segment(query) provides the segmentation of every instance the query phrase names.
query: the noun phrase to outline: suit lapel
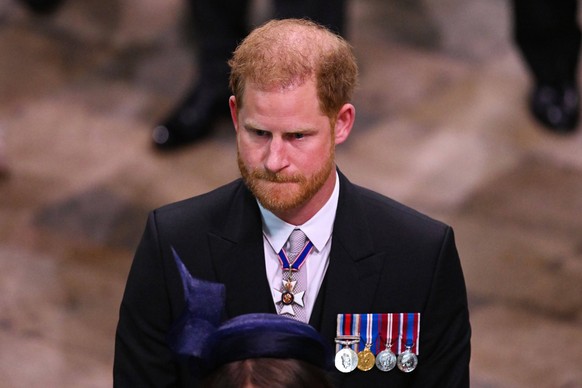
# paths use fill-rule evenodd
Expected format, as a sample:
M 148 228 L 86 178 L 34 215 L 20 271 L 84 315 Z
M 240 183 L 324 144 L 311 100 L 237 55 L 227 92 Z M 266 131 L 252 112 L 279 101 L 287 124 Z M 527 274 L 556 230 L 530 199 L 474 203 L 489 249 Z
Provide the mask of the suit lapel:
M 322 290 L 318 296 L 311 323 L 327 338 L 335 338 L 337 314 L 348 313 L 370 313 L 377 290 L 377 286 L 384 263 L 384 253 L 375 252 L 371 241 L 367 219 L 362 209 L 360 195 L 355 187 L 340 173 L 340 195 L 333 233 L 329 267 L 326 273 Z
M 228 318 L 251 312 L 263 312 L 276 313 L 266 275 L 262 231 L 262 221 L 255 199 L 241 183 L 240 191 L 233 197 L 242 199 L 235 199 L 232 203 L 222 230 L 208 236 L 217 281 L 226 285 L 226 314 Z

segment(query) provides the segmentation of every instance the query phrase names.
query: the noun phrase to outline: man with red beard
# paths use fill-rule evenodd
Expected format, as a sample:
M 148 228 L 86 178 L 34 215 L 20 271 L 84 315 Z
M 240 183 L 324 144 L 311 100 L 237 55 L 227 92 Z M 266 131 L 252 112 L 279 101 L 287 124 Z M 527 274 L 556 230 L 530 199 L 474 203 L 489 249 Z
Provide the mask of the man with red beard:
M 330 371 L 336 386 L 469 387 L 470 329 L 465 284 L 451 228 L 379 194 L 352 184 L 335 166 L 334 147 L 347 140 L 355 120 L 355 107 L 350 103 L 357 80 L 357 66 L 349 43 L 320 25 L 302 19 L 273 20 L 251 32 L 234 53 L 229 63 L 231 69 L 229 106 L 236 134 L 239 167 L 242 178 L 211 192 L 157 209 L 150 214 L 147 227 L 136 253 L 121 306 L 116 338 L 114 376 L 115 386 L 197 386 L 197 377 L 183 359 L 176 358 L 165 339 L 184 312 L 191 318 L 211 321 L 205 314 L 185 306 L 184 292 L 191 292 L 182 283 L 177 264 L 182 262 L 198 284 L 215 285 L 224 290 L 223 304 L 216 306 L 209 295 L 214 286 L 196 288 L 201 308 L 220 307 L 223 320 L 249 313 L 276 313 L 304 321 L 315 327 L 331 346 L 338 342 L 336 370 Z M 304 239 L 297 259 L 290 253 L 297 233 Z M 387 353 L 398 355 L 391 366 Z M 191 341 L 204 343 L 205 334 Z

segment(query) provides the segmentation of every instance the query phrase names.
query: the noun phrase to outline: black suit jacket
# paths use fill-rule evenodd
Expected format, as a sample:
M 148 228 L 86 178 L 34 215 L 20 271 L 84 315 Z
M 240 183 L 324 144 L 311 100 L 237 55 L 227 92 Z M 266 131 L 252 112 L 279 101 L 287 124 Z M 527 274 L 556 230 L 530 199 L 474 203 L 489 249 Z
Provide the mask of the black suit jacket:
M 419 364 L 414 371 L 407 374 L 395 369 L 389 372 L 381 372 L 375 368 L 367 372 L 357 370 L 348 374 L 332 372 L 336 386 L 357 387 L 469 387 L 470 329 L 465 284 L 451 228 L 383 196 L 352 184 L 340 172 L 340 197 L 334 226 L 329 266 L 315 304 L 310 323 L 334 346 L 337 313 L 356 313 L 421 312 Z M 145 232 L 137 250 L 130 272 L 121 306 L 116 338 L 114 373 L 115 386 L 136 387 L 195 386 L 187 367 L 176 360 L 166 343 L 167 330 L 185 306 L 180 277 L 172 256 L 171 247 L 175 249 L 194 277 L 222 283 L 226 286 L 226 318 L 253 312 L 275 312 L 265 268 L 261 216 L 255 199 L 239 179 L 212 192 L 160 208 L 150 214 Z

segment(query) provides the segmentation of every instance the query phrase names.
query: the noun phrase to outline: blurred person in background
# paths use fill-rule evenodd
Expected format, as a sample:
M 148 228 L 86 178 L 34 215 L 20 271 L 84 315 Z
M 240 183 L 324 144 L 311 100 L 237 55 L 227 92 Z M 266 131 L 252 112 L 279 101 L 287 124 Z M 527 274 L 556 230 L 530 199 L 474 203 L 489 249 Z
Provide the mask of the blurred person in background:
M 188 0 L 191 13 L 191 18 L 197 41 L 197 78 L 174 109 L 154 128 L 152 136 L 155 149 L 165 151 L 172 150 L 194 142 L 208 135 L 221 117 L 230 117 L 227 101 L 230 94 L 228 87 L 228 76 L 229 70 L 227 62 L 237 45 L 249 32 L 249 0 Z M 343 34 L 345 29 L 345 14 L 346 0 L 274 0 L 274 11 L 273 18 L 308 18 L 326 26 L 337 33 Z
M 529 102 L 529 108 L 534 117 L 549 130 L 558 133 L 570 133 L 576 129 L 579 121 L 580 98 L 577 74 L 581 34 L 577 19 L 577 0 L 513 0 L 514 38 L 518 48 L 532 76 L 533 84 Z
M 154 148 L 161 151 L 171 151 L 199 140 L 209 135 L 220 118 L 229 117 L 229 111 L 227 101 L 230 94 L 228 87 L 228 60 L 239 42 L 246 36 L 250 29 L 249 21 L 251 0 L 187 0 L 189 15 L 197 42 L 197 52 L 196 59 L 197 77 L 174 108 L 153 128 L 152 137 Z M 345 31 L 345 22 L 346 0 L 273 0 L 273 18 L 308 18 L 328 27 L 335 32 L 343 35 Z M 57 11 L 65 0 L 20 0 L 23 5 L 38 15 L 50 15 Z
M 53 13 L 57 11 L 57 10 L 62 4 L 65 0 L 19 0 L 23 5 L 33 12 L 40 15 L 48 15 Z

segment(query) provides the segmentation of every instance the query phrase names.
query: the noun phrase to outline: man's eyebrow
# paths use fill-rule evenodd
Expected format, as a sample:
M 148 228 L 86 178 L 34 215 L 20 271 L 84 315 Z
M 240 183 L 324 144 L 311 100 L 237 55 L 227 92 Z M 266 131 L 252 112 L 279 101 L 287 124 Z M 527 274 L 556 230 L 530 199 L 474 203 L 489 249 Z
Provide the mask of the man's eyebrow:
M 248 130 L 257 130 L 266 131 L 265 129 L 261 128 L 258 124 L 250 122 L 244 122 L 243 125 L 244 128 Z
M 315 132 L 316 130 L 315 128 L 309 127 L 299 127 L 285 132 L 290 133 L 308 133 Z
M 298 133 L 304 133 L 302 134 L 310 133 L 316 131 L 316 129 L 312 127 L 307 126 L 303 127 L 298 127 L 282 131 L 285 133 L 291 134 Z M 272 132 L 268 129 L 266 129 L 257 123 L 251 122 L 245 122 L 241 125 L 247 130 L 252 131 L 257 131 Z

